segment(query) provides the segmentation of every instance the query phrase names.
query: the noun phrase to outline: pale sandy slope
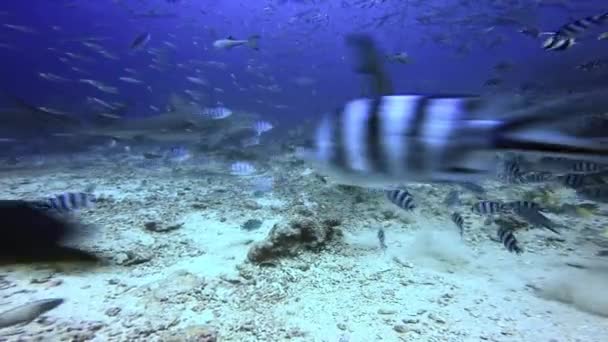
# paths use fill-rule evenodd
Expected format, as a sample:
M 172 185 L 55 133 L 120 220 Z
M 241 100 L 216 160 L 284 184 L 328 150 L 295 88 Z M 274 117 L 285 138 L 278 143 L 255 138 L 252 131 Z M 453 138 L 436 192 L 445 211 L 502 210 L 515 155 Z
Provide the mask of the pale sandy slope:
M 527 252 L 519 256 L 506 252 L 501 245 L 489 240 L 495 228 L 486 227 L 475 217 L 463 243 L 438 203 L 447 191 L 426 186 L 414 187 L 412 192 L 424 197 L 419 209 L 411 214 L 379 214 L 394 209 L 377 194 L 363 193 L 363 200 L 349 202 L 353 194 L 342 193 L 331 186 L 314 181 L 314 177 L 298 168 L 281 175 L 293 179 L 274 193 L 256 199 L 250 192 L 251 179 L 177 172 L 166 169 L 97 168 L 57 172 L 52 174 L 16 172 L 3 174 L 0 183 L 1 193 L 10 198 L 34 197 L 70 190 L 76 191 L 95 181 L 98 193 L 114 199 L 79 214 L 82 220 L 97 227 L 95 238 L 84 244 L 109 260 L 109 265 L 92 271 L 42 266 L 2 268 L 0 312 L 29 300 L 56 297 L 66 298 L 67 302 L 37 322 L 0 331 L 9 341 L 36 336 L 48 341 L 77 336 L 93 341 L 165 341 L 170 335 L 183 336 L 201 326 L 219 331 L 221 341 L 599 341 L 608 336 L 608 319 L 582 311 L 571 305 L 540 298 L 532 288 L 562 284 L 564 271 L 567 280 L 576 279 L 575 301 L 584 304 L 590 296 L 595 304 L 608 293 L 608 282 L 573 268 L 562 266 L 565 261 L 587 262 L 598 248 L 581 237 L 584 231 L 597 235 L 604 223 L 597 219 L 552 218 L 579 226 L 563 233 L 563 242 L 550 241 L 551 233 L 534 229 L 517 235 Z M 244 262 L 250 242 L 262 239 L 275 222 L 286 220 L 289 206 L 298 205 L 343 218 L 344 238 L 321 253 L 305 252 L 261 268 Z M 183 222 L 183 226 L 168 232 L 149 232 L 143 226 L 151 220 L 165 226 Z M 250 217 L 264 220 L 262 228 L 248 233 L 239 226 Z M 375 229 L 385 226 L 388 248 L 384 253 L 378 246 Z

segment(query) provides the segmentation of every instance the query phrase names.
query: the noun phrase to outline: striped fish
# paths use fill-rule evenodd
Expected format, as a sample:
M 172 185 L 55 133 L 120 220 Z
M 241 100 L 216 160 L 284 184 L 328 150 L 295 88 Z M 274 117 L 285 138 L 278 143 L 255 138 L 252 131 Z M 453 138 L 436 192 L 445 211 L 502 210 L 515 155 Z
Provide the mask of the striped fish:
M 517 161 L 513 160 L 509 160 L 502 163 L 502 169 L 499 173 L 499 178 L 507 183 L 512 184 L 519 184 L 524 183 L 523 173 L 520 165 Z
M 562 26 L 555 32 L 551 32 L 549 37 L 544 41 L 542 47 L 548 51 L 563 51 L 570 48 L 576 44 L 576 38 L 592 27 L 601 25 L 608 22 L 608 12 L 602 14 L 583 18 Z
M 379 228 L 377 233 L 377 237 L 379 241 L 380 248 L 384 251 L 387 249 L 387 246 L 385 242 L 385 233 L 383 229 L 384 228 Z
M 608 108 L 608 96 L 597 94 L 574 95 L 537 105 L 515 108 L 511 99 L 496 99 L 486 101 L 477 97 L 421 95 L 389 95 L 391 86 L 380 86 L 387 78 L 377 64 L 381 59 L 367 41 L 356 50 L 367 55 L 360 58 L 365 61 L 356 71 L 372 76 L 376 90 L 376 97 L 352 100 L 333 113 L 324 116 L 316 130 L 314 153 L 309 156 L 321 171 L 336 177 L 338 182 L 363 186 L 386 183 L 450 181 L 472 181 L 485 179 L 495 168 L 494 156 L 496 152 L 508 151 L 580 156 L 585 159 L 606 158 L 608 154 L 608 147 L 587 139 L 565 136 L 552 125 L 570 119 L 572 112 L 596 111 L 600 108 Z
M 256 132 L 257 136 L 259 136 L 263 133 L 267 132 L 273 129 L 274 127 L 270 122 L 266 121 L 257 121 L 254 125 L 254 129 Z
M 200 115 L 207 118 L 215 120 L 221 120 L 227 118 L 232 115 L 233 111 L 225 107 L 220 106 L 218 107 L 213 107 L 205 108 L 201 111 L 199 115 Z
M 504 210 L 504 204 L 500 202 L 496 201 L 489 201 L 480 201 L 472 205 L 471 210 L 473 212 L 480 215 L 492 215 L 500 213 Z
M 590 161 L 576 161 L 572 167 L 572 171 L 578 173 L 590 173 L 599 172 L 605 170 L 606 170 L 606 166 L 601 164 Z
M 521 200 L 517 201 L 515 201 L 509 202 L 504 204 L 503 209 L 511 209 L 515 211 L 517 211 L 523 209 L 532 209 L 540 211 L 542 211 L 542 210 L 539 204 L 531 201 Z
M 518 243 L 513 233 L 512 229 L 505 227 L 500 227 L 497 232 L 498 239 L 502 242 L 506 249 L 510 252 L 514 252 L 518 255 L 524 251 L 518 246 Z
M 407 190 L 401 189 L 397 189 L 395 190 L 385 190 L 385 195 L 392 203 L 405 210 L 412 210 L 416 207 L 414 201 L 413 197 Z
M 60 213 L 66 213 L 86 208 L 91 207 L 96 200 L 95 196 L 91 193 L 77 192 L 69 192 L 60 194 L 41 200 L 31 203 L 38 208 L 46 210 L 53 211 Z
M 452 220 L 459 229 L 459 233 L 462 239 L 464 232 L 464 226 L 465 224 L 464 219 L 460 213 L 456 212 L 454 212 L 453 214 L 452 212 L 451 218 Z
M 581 187 L 585 185 L 586 184 L 587 176 L 584 174 L 570 173 L 560 176 L 558 176 L 558 179 L 565 185 L 572 188 L 576 189 Z

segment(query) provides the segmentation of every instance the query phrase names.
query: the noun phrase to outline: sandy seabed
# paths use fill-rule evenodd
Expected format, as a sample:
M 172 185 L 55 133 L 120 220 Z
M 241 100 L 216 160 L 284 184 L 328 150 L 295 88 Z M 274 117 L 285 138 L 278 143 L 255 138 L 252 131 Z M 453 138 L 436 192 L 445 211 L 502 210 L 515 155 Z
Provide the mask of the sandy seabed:
M 206 171 L 196 166 L 156 166 L 106 162 L 78 168 L 62 165 L 4 170 L 0 177 L 0 190 L 4 198 L 38 198 L 68 191 L 81 191 L 92 183 L 100 200 L 95 207 L 73 214 L 93 234 L 77 245 L 102 257 L 105 264 L 93 268 L 69 265 L 13 265 L 0 267 L 0 313 L 32 300 L 64 297 L 65 303 L 25 325 L 0 329 L 0 341 L 352 341 L 608 341 L 608 326 L 608 258 L 592 257 L 599 250 L 608 249 L 608 239 L 601 236 L 608 220 L 605 216 L 578 217 L 548 215 L 566 227 L 560 236 L 543 229 L 532 229 L 516 234 L 525 251 L 522 255 L 511 254 L 489 237 L 496 235 L 496 227 L 487 226 L 483 218 L 467 215 L 467 226 L 462 240 L 442 200 L 454 186 L 417 184 L 407 187 L 417 200 L 417 209 L 408 214 L 385 200 L 382 193 L 338 186 L 323 182 L 306 167 L 287 158 L 276 157 L 268 163 L 263 174 L 245 177 Z M 283 225 L 308 214 L 336 219 L 340 233 L 324 246 L 314 250 L 305 249 L 261 263 L 248 262 L 247 254 L 256 241 L 264 240 L 275 224 Z M 526 187 L 485 183 L 489 199 L 517 199 Z M 253 192 L 260 177 L 274 177 L 273 190 Z M 381 226 L 386 234 L 387 250 L 381 250 L 375 233 Z M 263 225 L 253 230 L 242 229 L 248 219 L 259 219 Z M 476 198 L 463 189 L 464 213 Z M 561 199 L 566 202 L 577 202 L 574 194 L 564 189 Z M 569 267 L 565 263 L 591 265 L 585 269 Z

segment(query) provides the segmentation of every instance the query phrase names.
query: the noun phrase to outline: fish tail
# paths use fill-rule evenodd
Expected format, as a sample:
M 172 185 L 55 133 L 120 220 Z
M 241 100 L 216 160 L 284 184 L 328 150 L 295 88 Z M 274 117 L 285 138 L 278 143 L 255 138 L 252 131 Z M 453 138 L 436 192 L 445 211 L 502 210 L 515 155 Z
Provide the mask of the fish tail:
M 572 120 L 582 113 L 590 113 L 608 110 L 608 92 L 604 90 L 590 93 L 572 95 L 558 100 L 548 101 L 538 105 L 511 113 L 495 130 L 493 143 L 495 148 L 500 149 L 524 152 L 538 152 L 599 161 L 608 161 L 608 145 L 601 143 L 601 139 L 581 136 L 565 133 L 567 126 L 572 125 Z
M 260 35 L 253 35 L 249 37 L 247 41 L 247 45 L 254 50 L 259 50 L 259 43 Z

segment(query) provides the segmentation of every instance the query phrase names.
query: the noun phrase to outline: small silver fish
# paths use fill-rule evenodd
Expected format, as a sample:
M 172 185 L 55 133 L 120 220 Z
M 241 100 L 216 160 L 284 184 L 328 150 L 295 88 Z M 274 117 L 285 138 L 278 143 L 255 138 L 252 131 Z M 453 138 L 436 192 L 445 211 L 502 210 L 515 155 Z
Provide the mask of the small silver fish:
M 223 49 L 225 50 L 240 46 L 247 46 L 254 50 L 259 50 L 259 43 L 260 35 L 254 35 L 245 40 L 238 40 L 231 36 L 230 36 L 225 39 L 220 39 L 213 42 L 213 46 L 217 49 Z

